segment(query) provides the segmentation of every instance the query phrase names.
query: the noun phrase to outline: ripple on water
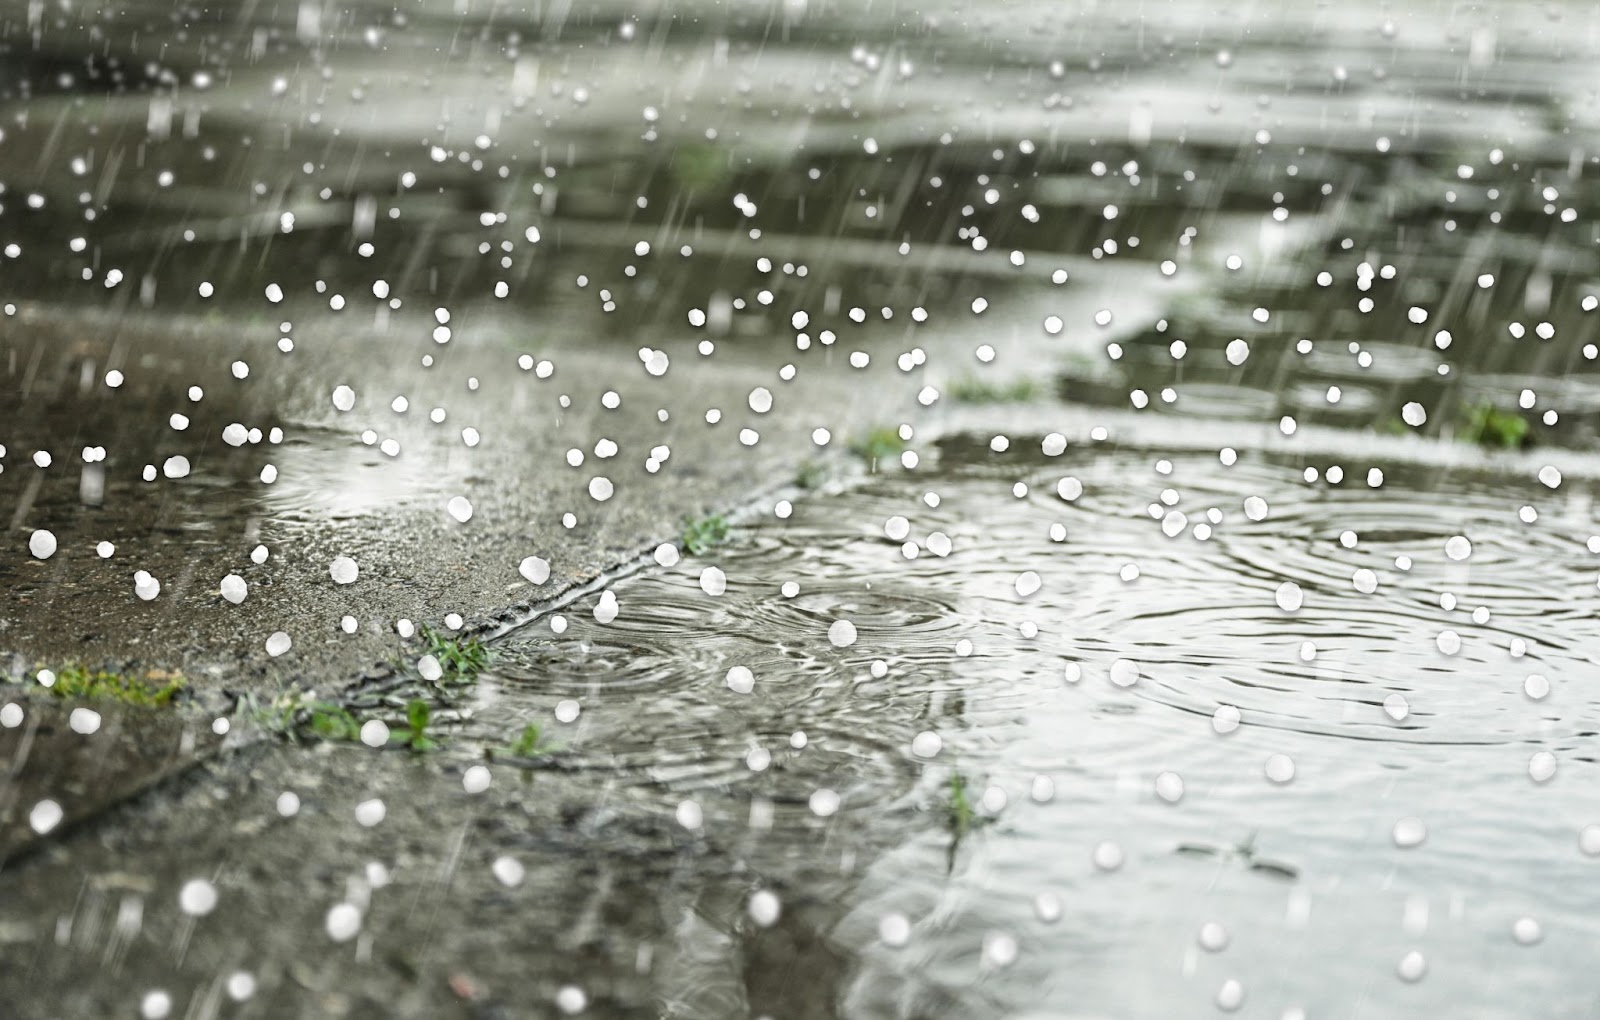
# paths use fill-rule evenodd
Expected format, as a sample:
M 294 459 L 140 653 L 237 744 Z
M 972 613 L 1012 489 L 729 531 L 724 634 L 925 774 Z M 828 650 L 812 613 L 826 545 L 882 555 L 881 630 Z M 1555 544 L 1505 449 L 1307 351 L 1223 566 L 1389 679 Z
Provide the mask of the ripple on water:
M 601 626 L 580 602 L 560 636 L 539 620 L 502 642 L 471 727 L 501 743 L 564 697 L 583 703 L 576 722 L 548 728 L 562 767 L 614 778 L 615 797 L 711 839 L 774 855 L 793 888 L 835 888 L 843 876 L 850 909 L 830 937 L 856 950 L 862 976 L 845 998 L 863 1015 L 910 1003 L 929 1015 L 1000 1015 L 1066 970 L 1087 1001 L 1140 1007 L 1113 972 L 1135 952 L 1187 952 L 1202 923 L 1230 918 L 1181 907 L 1200 885 L 1217 915 L 1273 909 L 1336 877 L 1364 890 L 1385 881 L 1400 819 L 1427 824 L 1429 862 L 1459 882 L 1492 882 L 1496 868 L 1479 854 L 1449 856 L 1451 819 L 1431 799 L 1446 778 L 1498 825 L 1515 815 L 1531 759 L 1545 751 L 1564 764 L 1582 752 L 1588 709 L 1551 711 L 1583 668 L 1594 626 L 1564 603 L 1584 567 L 1563 528 L 1528 529 L 1514 518 L 1516 483 L 1384 464 L 1385 485 L 1329 484 L 1303 481 L 1303 462 L 1250 457 L 1226 468 L 1218 459 L 1105 446 L 1075 449 L 1060 458 L 953 457 L 940 475 L 878 477 L 855 491 L 809 498 L 787 519 L 750 522 L 730 545 L 615 585 L 622 614 Z M 952 842 L 949 782 L 959 772 L 979 813 L 992 804 L 1000 819 Z M 873 854 L 843 872 L 829 835 L 840 825 L 858 826 Z M 728 591 L 713 599 L 697 583 L 709 561 L 727 572 Z M 898 516 L 922 554 L 909 561 L 882 523 Z M 1361 919 L 1324 915 L 1317 930 L 1347 940 Z M 858 627 L 856 643 L 836 648 L 827 630 L 842 618 Z M 1473 554 L 1460 562 L 1444 555 L 1446 539 L 1468 534 Z M 1304 604 L 1285 612 L 1275 596 L 1291 580 Z M 932 532 L 951 537 L 948 557 L 926 551 Z M 1182 509 L 1185 526 L 1164 534 L 1162 517 Z M 1246 514 L 1246 496 L 1267 497 L 1266 513 Z M 1077 478 L 1072 501 L 1057 495 L 1061 476 Z M 1171 1003 L 1169 989 L 1150 991 L 1151 1011 Z

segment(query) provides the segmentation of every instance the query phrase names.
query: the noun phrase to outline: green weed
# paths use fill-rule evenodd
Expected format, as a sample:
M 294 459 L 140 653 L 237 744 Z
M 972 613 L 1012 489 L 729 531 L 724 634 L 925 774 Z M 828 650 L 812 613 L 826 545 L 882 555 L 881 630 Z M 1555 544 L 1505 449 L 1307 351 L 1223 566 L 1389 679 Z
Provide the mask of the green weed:
M 705 144 L 692 142 L 678 146 L 672 155 L 670 163 L 672 175 L 679 187 L 690 192 L 711 190 L 721 184 L 730 173 L 728 154 L 717 147 Z
M 956 841 L 964 836 L 974 827 L 977 817 L 967 791 L 968 780 L 961 772 L 957 771 L 951 773 L 946 802 L 946 823 Z
M 307 716 L 301 728 L 322 739 L 334 741 L 354 741 L 360 738 L 361 723 L 349 710 L 330 702 L 314 702 L 305 706 Z
M 852 439 L 848 448 L 866 463 L 869 471 L 876 473 L 879 462 L 897 458 L 905 449 L 905 442 L 901 438 L 897 429 L 884 427 L 879 427 Z
M 151 707 L 167 706 L 186 685 L 182 675 L 156 670 L 150 671 L 141 677 L 101 670 L 93 670 L 74 665 L 56 670 L 53 684 L 43 689 L 55 696 L 66 699 L 119 702 L 124 704 Z
M 795 477 L 795 483 L 799 488 L 809 491 L 820 488 L 827 479 L 828 473 L 826 465 L 819 461 L 808 459 L 800 464 Z
M 684 517 L 680 538 L 681 544 L 690 554 L 697 554 L 726 541 L 730 533 L 730 525 L 724 516 L 714 514 L 699 518 Z
M 1489 449 L 1519 450 L 1529 443 L 1529 423 L 1523 416 L 1514 412 L 1502 412 L 1489 403 L 1482 403 L 1467 409 L 1466 422 L 1463 438 Z
M 975 404 L 1021 403 L 1035 399 L 1039 394 L 1039 387 L 1032 379 L 1023 378 L 1002 386 L 972 377 L 966 377 L 948 384 L 946 394 L 957 402 Z
M 440 745 L 426 734 L 431 721 L 431 708 L 425 700 L 413 699 L 407 704 L 406 711 L 407 725 L 393 729 L 390 733 L 390 740 L 410 748 L 413 752 L 423 752 L 435 750 Z
M 552 749 L 543 742 L 541 729 L 537 723 L 529 723 L 523 729 L 516 740 L 509 746 L 501 749 L 503 753 L 514 757 L 531 758 L 542 756 Z
M 463 683 L 472 681 L 488 664 L 490 657 L 488 648 L 479 639 L 452 637 L 424 624 L 420 632 L 428 653 L 434 656 L 443 670 L 441 681 Z

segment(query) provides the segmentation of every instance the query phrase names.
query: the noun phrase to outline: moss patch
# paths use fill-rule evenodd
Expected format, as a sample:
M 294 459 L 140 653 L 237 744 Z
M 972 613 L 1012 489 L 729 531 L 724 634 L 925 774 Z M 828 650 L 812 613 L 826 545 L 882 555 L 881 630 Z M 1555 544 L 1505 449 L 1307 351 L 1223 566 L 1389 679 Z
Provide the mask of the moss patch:
M 55 671 L 53 683 L 43 684 L 43 669 L 36 676 L 42 689 L 59 698 L 94 701 L 113 701 L 125 704 L 152 707 L 167 706 L 185 688 L 185 680 L 181 675 L 157 670 L 148 671 L 141 676 L 91 669 L 79 666 L 68 666 Z

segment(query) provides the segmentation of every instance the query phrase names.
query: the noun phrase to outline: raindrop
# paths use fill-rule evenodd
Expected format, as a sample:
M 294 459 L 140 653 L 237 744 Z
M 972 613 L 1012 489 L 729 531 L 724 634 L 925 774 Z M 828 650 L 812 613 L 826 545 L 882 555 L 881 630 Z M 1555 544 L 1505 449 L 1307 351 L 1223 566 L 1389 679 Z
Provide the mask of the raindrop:
M 28 545 L 31 555 L 38 559 L 47 559 L 57 551 L 57 541 L 54 535 L 49 531 L 40 529 L 31 533 Z
M 1426 839 L 1426 826 L 1421 819 L 1414 817 L 1405 817 L 1397 821 L 1393 828 L 1393 840 L 1397 847 L 1408 848 L 1420 845 Z
M 214 885 L 206 880 L 197 878 L 189 881 L 180 889 L 179 900 L 180 907 L 185 914 L 197 917 L 207 915 L 215 909 L 218 901 L 218 894 Z
M 325 926 L 329 937 L 336 942 L 347 942 L 359 932 L 362 922 L 361 911 L 354 905 L 347 903 L 340 903 L 331 908 L 326 916 Z
M 1286 581 L 1278 587 L 1275 597 L 1278 607 L 1285 612 L 1297 612 L 1303 605 L 1303 594 L 1299 585 L 1291 581 Z

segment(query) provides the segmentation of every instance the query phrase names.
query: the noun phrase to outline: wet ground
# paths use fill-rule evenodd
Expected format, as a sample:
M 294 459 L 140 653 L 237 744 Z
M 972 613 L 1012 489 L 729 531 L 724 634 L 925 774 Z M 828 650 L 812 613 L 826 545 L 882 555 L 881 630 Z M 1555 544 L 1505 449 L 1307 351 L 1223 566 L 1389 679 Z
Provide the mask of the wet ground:
M 31 5 L 0 20 L 0 509 L 11 515 L 0 634 L 11 677 L 0 712 L 0 985 L 21 1016 L 1165 1017 L 1230 1012 L 1259 1017 L 1600 1017 L 1584 962 L 1597 934 L 1585 881 L 1600 850 L 1594 752 L 1596 426 L 1595 13 L 1586 8 L 1240 10 L 1018 3 L 981 11 L 792 3 L 538 9 L 436 2 L 411 11 L 271 4 L 221 12 Z M 78 665 L 188 681 L 169 708 L 58 699 L 40 675 Z M 487 642 L 488 666 L 474 677 L 431 678 L 416 625 Z M 687 549 L 682 518 L 727 514 L 726 544 Z M 347 740 L 311 725 L 314 701 L 367 727 Z M 431 712 L 425 754 L 399 742 L 416 704 Z

